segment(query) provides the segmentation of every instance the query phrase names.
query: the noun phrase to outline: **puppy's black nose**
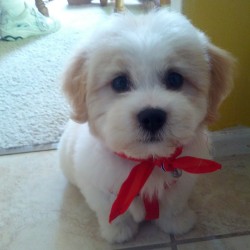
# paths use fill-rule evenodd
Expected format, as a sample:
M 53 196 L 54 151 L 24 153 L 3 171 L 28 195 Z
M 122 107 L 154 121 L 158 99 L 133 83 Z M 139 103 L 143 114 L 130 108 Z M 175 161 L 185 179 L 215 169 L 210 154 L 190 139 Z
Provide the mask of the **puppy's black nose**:
M 162 128 L 166 121 L 167 117 L 167 116 L 166 112 L 160 109 L 154 108 L 147 108 L 138 113 L 137 118 L 141 127 L 145 130 L 153 134 Z

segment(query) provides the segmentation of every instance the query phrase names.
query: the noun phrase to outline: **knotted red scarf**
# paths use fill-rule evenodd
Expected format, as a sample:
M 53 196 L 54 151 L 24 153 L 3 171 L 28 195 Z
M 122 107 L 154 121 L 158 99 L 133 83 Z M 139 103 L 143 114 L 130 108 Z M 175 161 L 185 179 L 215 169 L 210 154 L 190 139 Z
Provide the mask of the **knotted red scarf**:
M 120 157 L 134 161 L 141 162 L 131 170 L 129 175 L 122 185 L 118 193 L 117 197 L 112 206 L 109 218 L 110 223 L 117 217 L 122 214 L 125 213 L 136 196 L 137 196 L 152 172 L 155 166 L 160 167 L 165 171 L 174 172 L 179 169 L 187 172 L 193 174 L 200 174 L 213 172 L 221 168 L 220 164 L 214 161 L 205 159 L 198 158 L 190 156 L 185 156 L 177 158 L 182 152 L 182 148 L 178 147 L 175 151 L 170 157 L 166 157 L 154 158 L 152 157 L 145 160 L 139 159 L 130 158 L 122 154 L 118 154 Z M 157 219 L 159 216 L 159 206 L 157 196 L 152 200 L 150 200 L 145 197 L 143 197 L 146 214 L 145 218 L 146 220 Z

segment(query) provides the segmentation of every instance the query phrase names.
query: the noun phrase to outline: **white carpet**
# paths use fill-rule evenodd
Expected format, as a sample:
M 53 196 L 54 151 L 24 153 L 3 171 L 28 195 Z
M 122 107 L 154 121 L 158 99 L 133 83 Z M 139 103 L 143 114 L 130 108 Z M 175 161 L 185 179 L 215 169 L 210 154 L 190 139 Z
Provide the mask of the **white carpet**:
M 49 144 L 58 142 L 60 135 L 69 116 L 69 110 L 61 91 L 61 87 L 60 78 L 64 68 L 70 56 L 78 44 L 80 40 L 84 39 L 84 35 L 87 29 L 103 15 L 103 11 L 97 3 L 82 7 L 70 8 L 67 5 L 66 0 L 55 0 L 49 4 L 50 12 L 60 20 L 62 25 L 61 29 L 56 33 L 45 36 L 27 39 L 15 42 L 8 42 L 0 41 L 0 69 L 1 73 L 0 82 L 0 150 L 5 151 L 12 148 Z

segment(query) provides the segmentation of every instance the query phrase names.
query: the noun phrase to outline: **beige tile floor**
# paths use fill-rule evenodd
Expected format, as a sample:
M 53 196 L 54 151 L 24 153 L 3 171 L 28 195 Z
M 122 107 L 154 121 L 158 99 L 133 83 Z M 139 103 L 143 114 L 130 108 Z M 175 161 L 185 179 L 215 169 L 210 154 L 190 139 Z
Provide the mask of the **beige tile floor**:
M 246 250 L 250 248 L 250 155 L 227 158 L 221 161 L 224 165 L 223 170 L 212 174 L 201 176 L 190 200 L 190 204 L 198 215 L 198 221 L 196 227 L 188 234 L 181 236 L 168 236 L 149 223 L 142 224 L 139 233 L 135 239 L 123 245 L 110 245 L 101 239 L 95 216 L 88 207 L 78 190 L 67 183 L 58 166 L 56 151 L 41 152 L 0 156 L 0 250 L 83 250 L 128 249 L 177 249 L 181 250 L 198 249 L 225 249 Z

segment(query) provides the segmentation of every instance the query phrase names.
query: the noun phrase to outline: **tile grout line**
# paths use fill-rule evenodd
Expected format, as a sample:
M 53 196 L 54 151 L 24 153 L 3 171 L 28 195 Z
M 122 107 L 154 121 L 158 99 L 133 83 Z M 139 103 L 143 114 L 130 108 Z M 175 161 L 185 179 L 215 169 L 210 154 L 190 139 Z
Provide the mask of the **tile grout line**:
M 119 248 L 115 248 L 112 250 L 155 250 L 159 248 L 164 248 L 171 247 L 171 242 L 169 243 L 158 243 L 151 245 L 147 245 L 137 246 L 131 247 Z
M 151 245 L 141 246 L 129 247 L 123 248 L 119 248 L 116 250 L 156 250 L 162 248 L 171 248 L 171 250 L 178 250 L 178 245 L 182 245 L 186 244 L 195 243 L 206 241 L 210 241 L 218 239 L 224 239 L 236 237 L 241 236 L 250 235 L 250 231 L 245 231 L 243 232 L 238 232 L 226 234 L 217 235 L 205 236 L 206 237 L 193 238 L 181 240 L 176 239 L 174 235 L 170 234 L 170 242 L 168 243 L 155 244 Z
M 176 241 L 174 235 L 170 234 L 170 242 L 162 243 L 158 243 L 150 245 L 138 246 L 130 247 L 120 248 L 116 248 L 113 250 L 155 250 L 165 248 L 170 248 L 172 250 L 177 250 Z
M 205 241 L 210 241 L 220 239 L 235 238 L 233 237 L 245 236 L 250 235 L 250 231 L 244 231 L 242 232 L 238 232 L 225 234 L 215 235 L 208 236 L 197 238 L 192 238 L 188 239 L 178 240 L 175 239 L 175 243 L 177 246 L 180 245 L 191 243 L 193 243 Z
M 174 250 L 178 250 L 175 237 L 173 234 L 170 234 L 171 245 L 171 249 Z

